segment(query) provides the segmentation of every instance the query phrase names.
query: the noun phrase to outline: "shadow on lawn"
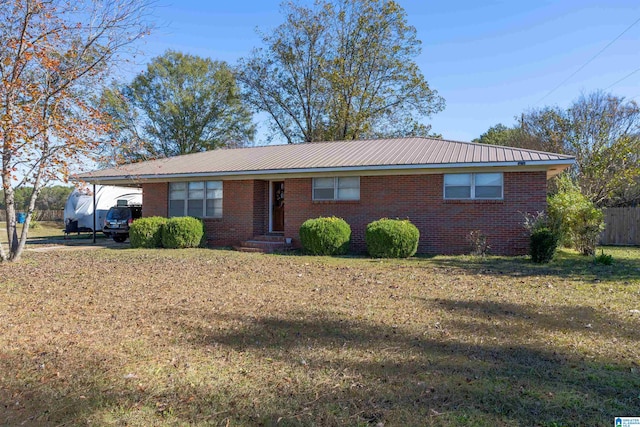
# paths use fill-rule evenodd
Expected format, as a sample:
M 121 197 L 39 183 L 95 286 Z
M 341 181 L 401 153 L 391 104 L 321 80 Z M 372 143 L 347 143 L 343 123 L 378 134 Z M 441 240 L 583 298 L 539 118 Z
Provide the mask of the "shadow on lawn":
M 527 258 L 515 257 L 491 257 L 459 256 L 451 257 L 441 256 L 429 258 L 429 265 L 444 268 L 469 271 L 474 274 L 497 275 L 505 275 L 515 277 L 550 276 L 605 282 L 621 282 L 640 279 L 640 259 L 616 259 L 613 265 L 603 265 L 595 264 L 592 257 L 587 257 L 565 252 L 556 257 L 554 261 L 548 264 L 535 264 Z M 409 261 L 410 262 L 420 261 L 420 257 Z
M 529 257 L 488 256 L 484 257 L 467 255 L 446 256 L 438 255 L 420 255 L 407 259 L 397 261 L 418 268 L 423 267 L 428 269 L 434 267 L 467 271 L 472 274 L 499 275 L 504 275 L 512 277 L 538 277 L 551 276 L 572 279 L 589 280 L 603 282 L 623 282 L 633 280 L 640 280 L 640 256 L 635 258 L 626 258 L 614 257 L 614 265 L 594 264 L 594 257 L 584 256 L 565 250 L 560 250 L 553 261 L 548 264 L 534 264 Z M 385 259 L 371 258 L 364 254 L 352 254 L 340 256 L 328 257 L 333 261 L 342 259 L 362 261 L 368 264 L 374 264 L 391 261 Z M 306 256 L 302 251 L 292 251 L 287 253 L 278 254 L 279 257 L 288 256 L 295 257 Z
M 217 396 L 196 388 L 175 390 L 165 389 L 159 392 L 153 389 L 146 389 L 142 382 L 146 380 L 135 375 L 128 377 L 121 372 L 122 366 L 107 356 L 77 348 L 65 351 L 64 356 L 50 352 L 43 352 L 27 356 L 13 351 L 0 351 L 0 373 L 14 373 L 18 367 L 20 373 L 4 377 L 0 374 L 0 426 L 50 426 L 103 425 L 184 425 L 193 421 L 211 418 L 202 409 L 212 412 L 223 405 Z M 57 372 L 53 371 L 57 359 L 62 357 L 81 362 L 70 371 Z M 202 408 L 193 408 L 187 403 L 199 397 L 206 405 Z M 100 411 L 104 412 L 96 418 L 91 418 Z M 137 418 L 143 413 L 142 422 Z
M 577 354 L 532 345 L 490 344 L 492 336 L 478 336 L 480 343 L 467 343 L 455 338 L 456 332 L 469 336 L 466 330 L 474 328 L 474 321 L 461 316 L 448 336 L 430 328 L 419 334 L 399 327 L 364 321 L 354 321 L 329 312 L 293 312 L 285 317 L 249 317 L 199 313 L 206 324 L 169 309 L 158 313 L 157 322 L 174 322 L 184 333 L 176 344 L 197 350 L 213 349 L 211 357 L 233 357 L 227 362 L 242 371 L 248 356 L 258 365 L 249 366 L 238 382 L 229 381 L 215 391 L 202 385 L 158 392 L 136 386 L 139 380 L 123 380 L 117 367 L 106 358 L 75 348 L 73 357 L 83 361 L 71 375 L 81 379 L 70 388 L 64 378 L 56 378 L 54 373 L 39 372 L 39 366 L 55 363 L 56 354 L 36 354 L 31 359 L 9 352 L 0 352 L 0 368 L 6 372 L 26 361 L 33 364 L 29 378 L 0 381 L 0 397 L 9 418 L 0 419 L 1 425 L 73 425 L 96 411 L 110 408 L 116 421 L 127 425 L 126 414 L 147 409 L 156 424 L 180 424 L 202 422 L 212 425 L 279 425 L 364 425 L 382 422 L 386 425 L 610 425 L 614 415 L 640 413 L 640 377 L 629 372 L 633 364 L 595 362 Z M 546 328 L 555 323 L 552 319 L 531 313 L 528 307 L 513 305 L 490 305 L 470 306 L 460 300 L 439 301 L 449 310 L 458 310 L 473 316 L 489 314 L 504 317 L 531 316 L 532 328 Z M 556 315 L 558 323 L 569 323 L 569 317 L 584 314 L 577 308 Z M 290 378 L 268 378 L 276 368 L 269 361 L 280 363 Z M 505 334 L 514 332 L 509 325 L 501 325 Z M 256 390 L 243 388 L 245 383 L 253 383 Z
M 47 351 L 26 355 L 21 352 L 4 351 L 0 352 L 0 372 L 15 372 L 19 367 L 19 373 L 12 377 L 0 378 L 0 425 L 5 426 L 23 425 L 30 426 L 55 425 L 80 425 L 82 417 L 102 407 L 124 401 L 135 401 L 134 393 L 109 386 L 109 373 L 113 368 L 107 358 L 94 353 L 90 353 L 77 349 L 66 352 L 65 356 Z M 51 367 L 56 365 L 57 361 L 61 356 L 83 361 L 75 367 L 73 372 L 52 371 Z
M 640 341 L 640 331 L 635 317 L 630 321 L 619 320 L 613 315 L 597 310 L 592 307 L 576 306 L 526 306 L 518 304 L 489 301 L 480 301 L 436 299 L 425 301 L 429 304 L 435 304 L 457 315 L 489 322 L 500 320 L 502 330 L 512 336 L 526 336 L 538 331 L 542 333 L 555 332 L 581 332 L 587 334 L 597 334 L 603 339 L 627 339 Z M 473 326 L 472 322 L 466 321 L 460 321 L 457 328 L 464 331 L 469 326 Z
M 478 420 L 480 425 L 502 424 L 515 425 L 607 425 L 615 414 L 640 412 L 640 400 L 637 395 L 640 378 L 630 373 L 631 366 L 594 362 L 576 354 L 563 354 L 551 348 L 517 345 L 470 344 L 430 334 L 413 334 L 401 328 L 340 319 L 328 313 L 320 313 L 315 316 L 299 312 L 287 318 L 231 319 L 248 324 L 238 330 L 216 333 L 196 327 L 192 343 L 229 347 L 237 351 L 255 353 L 258 357 L 278 360 L 303 370 L 311 378 L 329 369 L 337 373 L 351 373 L 353 384 L 331 392 L 332 384 L 321 386 L 310 384 L 300 395 L 284 397 L 275 405 L 283 410 L 266 416 L 267 421 L 289 416 L 295 411 L 296 402 L 314 402 L 308 417 L 301 418 L 304 424 L 323 422 L 310 414 L 325 413 L 329 408 L 342 407 L 344 411 L 338 423 L 353 422 L 383 421 L 392 425 L 426 425 L 429 418 L 436 425 Z M 471 326 L 461 319 L 457 326 L 461 331 Z M 230 317 L 211 318 L 213 325 Z

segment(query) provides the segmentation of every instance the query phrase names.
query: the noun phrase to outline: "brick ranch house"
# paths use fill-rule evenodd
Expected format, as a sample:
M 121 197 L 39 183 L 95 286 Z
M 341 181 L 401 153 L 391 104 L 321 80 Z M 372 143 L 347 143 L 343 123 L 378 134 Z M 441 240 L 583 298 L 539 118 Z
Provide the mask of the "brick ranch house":
M 420 229 L 419 252 L 447 254 L 469 253 L 468 234 L 476 229 L 485 234 L 493 254 L 520 255 L 528 252 L 528 239 L 523 227 L 523 213 L 541 211 L 546 208 L 547 180 L 574 164 L 573 157 L 524 149 L 424 138 L 401 138 L 394 139 L 342 141 L 217 150 L 137 163 L 82 174 L 77 178 L 93 184 L 141 186 L 143 191 L 143 216 L 195 216 L 204 220 L 208 242 L 213 246 L 227 246 L 268 236 L 277 236 L 299 247 L 299 228 L 306 219 L 322 216 L 336 216 L 345 219 L 352 228 L 352 252 L 365 251 L 365 228 L 368 223 L 384 217 L 408 219 Z

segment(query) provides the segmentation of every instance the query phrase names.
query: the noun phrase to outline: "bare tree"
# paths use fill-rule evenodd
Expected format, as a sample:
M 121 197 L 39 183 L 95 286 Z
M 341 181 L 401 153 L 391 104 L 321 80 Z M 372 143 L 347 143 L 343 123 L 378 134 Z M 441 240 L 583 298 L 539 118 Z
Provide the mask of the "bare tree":
M 640 199 L 640 107 L 636 102 L 599 91 L 581 96 L 565 109 L 558 107 L 546 107 L 526 112 L 517 117 L 519 123 L 510 128 L 500 125 L 492 127 L 477 140 L 483 143 L 494 143 L 531 149 L 569 154 L 576 157 L 576 166 L 570 170 L 571 177 L 585 195 L 597 206 L 620 206 L 639 203 Z

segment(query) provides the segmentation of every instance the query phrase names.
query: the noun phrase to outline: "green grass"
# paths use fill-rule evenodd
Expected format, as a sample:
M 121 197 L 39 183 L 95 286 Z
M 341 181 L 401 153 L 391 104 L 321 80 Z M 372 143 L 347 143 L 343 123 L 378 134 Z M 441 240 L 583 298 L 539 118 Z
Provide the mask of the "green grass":
M 64 230 L 65 228 L 63 223 L 58 221 L 38 221 L 36 227 L 32 226 L 28 234 L 28 241 L 34 242 L 46 240 L 51 240 L 55 241 L 60 240 L 65 240 Z M 92 234 L 84 232 L 85 233 L 72 233 L 66 237 L 66 240 L 84 240 L 92 238 Z M 5 243 L 7 242 L 6 231 L 6 222 L 0 222 L 0 242 Z M 18 235 L 20 236 L 22 229 L 22 224 L 18 224 Z M 96 237 L 104 238 L 103 232 L 98 232 Z
M 64 225 L 62 222 L 52 221 L 38 221 L 36 227 L 32 226 L 28 234 L 28 238 L 62 238 L 64 235 Z M 7 241 L 6 236 L 6 223 L 0 221 L 0 241 L 5 242 Z M 22 233 L 23 224 L 18 224 L 18 234 Z
M 604 266 L 566 250 L 550 265 L 536 265 L 524 258 L 486 257 L 438 257 L 392 260 L 246 254 L 219 250 L 110 250 L 27 253 L 22 263 L 0 265 L 0 425 L 286 425 L 482 426 L 611 426 L 615 415 L 640 415 L 640 383 L 638 351 L 640 338 L 640 274 L 640 248 L 604 248 L 615 257 L 613 266 Z

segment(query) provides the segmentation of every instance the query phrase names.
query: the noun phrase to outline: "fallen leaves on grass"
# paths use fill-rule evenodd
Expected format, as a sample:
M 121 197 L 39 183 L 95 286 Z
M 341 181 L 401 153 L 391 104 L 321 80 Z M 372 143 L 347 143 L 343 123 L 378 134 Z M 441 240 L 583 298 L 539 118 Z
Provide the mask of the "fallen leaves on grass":
M 640 339 L 637 315 L 629 311 L 629 300 L 638 300 L 638 278 L 628 274 L 623 285 L 600 276 L 604 283 L 592 283 L 599 270 L 558 273 L 556 264 L 541 268 L 519 259 L 485 258 L 479 264 L 455 257 L 397 261 L 262 255 L 206 250 L 105 250 L 88 252 L 31 253 L 19 264 L 0 264 L 0 404 L 0 424 L 248 425 L 518 425 L 609 424 L 612 414 L 640 412 L 637 396 L 640 380 L 631 372 L 638 367 L 637 350 Z

